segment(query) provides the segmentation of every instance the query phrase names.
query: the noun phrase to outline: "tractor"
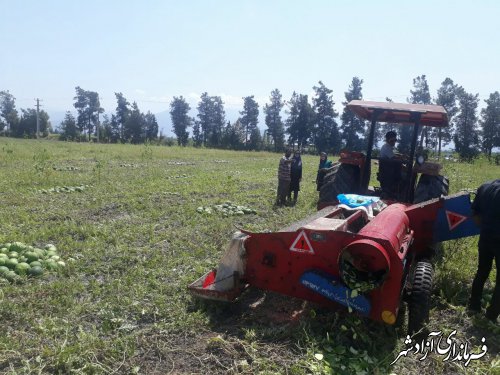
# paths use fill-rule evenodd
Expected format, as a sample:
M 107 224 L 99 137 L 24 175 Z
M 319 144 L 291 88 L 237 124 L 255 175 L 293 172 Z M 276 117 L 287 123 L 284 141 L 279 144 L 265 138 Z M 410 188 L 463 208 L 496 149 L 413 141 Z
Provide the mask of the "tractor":
M 446 112 L 442 106 L 352 101 L 347 105 L 356 115 L 371 122 L 367 153 L 342 151 L 337 165 L 325 177 L 325 183 L 321 189 L 317 212 L 306 218 L 276 232 L 254 233 L 243 229 L 235 233 L 216 269 L 211 270 L 187 287 L 195 297 L 224 301 L 234 301 L 249 286 L 309 301 L 328 308 L 350 312 L 393 326 L 402 312 L 408 310 L 408 334 L 417 334 L 428 322 L 433 280 L 433 267 L 431 259 L 434 245 L 444 241 L 478 234 L 478 229 L 471 217 L 471 203 L 469 193 L 460 193 L 449 197 L 446 179 L 438 174 L 439 168 L 415 154 L 420 126 L 446 127 L 448 123 Z M 374 134 L 377 122 L 390 122 L 414 126 L 411 150 L 406 168 L 406 177 L 396 183 L 397 189 L 386 188 L 386 177 L 379 161 L 378 177 L 382 187 L 369 187 Z M 339 200 L 341 196 L 356 198 L 346 203 Z
M 347 107 L 360 118 L 371 122 L 366 154 L 361 152 L 341 150 L 339 160 L 324 178 L 324 183 L 321 189 L 318 209 L 328 205 L 337 200 L 337 195 L 343 193 L 355 193 L 380 196 L 382 199 L 400 202 L 417 203 L 448 194 L 448 180 L 443 176 L 439 175 L 442 165 L 425 160 L 421 147 L 418 153 L 417 139 L 421 126 L 427 126 L 443 128 L 449 125 L 446 111 L 442 106 L 411 104 L 404 104 L 388 102 L 371 102 L 355 100 L 348 103 Z M 372 157 L 375 130 L 378 122 L 397 123 L 403 126 L 413 126 L 413 132 L 410 153 L 405 160 L 395 160 Z M 380 187 L 369 187 L 373 159 L 378 159 L 378 168 L 377 179 L 380 183 Z

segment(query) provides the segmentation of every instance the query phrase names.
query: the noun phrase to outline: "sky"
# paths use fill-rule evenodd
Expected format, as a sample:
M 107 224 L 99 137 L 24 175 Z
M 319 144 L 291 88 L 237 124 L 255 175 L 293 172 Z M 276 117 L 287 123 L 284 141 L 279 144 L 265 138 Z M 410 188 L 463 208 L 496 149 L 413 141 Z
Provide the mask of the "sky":
M 468 92 L 479 94 L 482 107 L 489 94 L 500 90 L 500 1 L 443 1 L 327 0 L 321 1 L 267 0 L 142 0 L 88 0 L 84 1 L 54 0 L 0 0 L 0 90 L 8 90 L 15 96 L 17 108 L 34 108 L 37 97 L 47 112 L 74 110 L 75 86 L 99 93 L 102 107 L 110 114 L 116 107 L 115 92 L 122 92 L 129 102 L 136 101 L 142 111 L 156 113 L 169 110 L 169 104 L 174 96 L 184 96 L 194 109 L 202 92 L 222 97 L 228 112 L 241 110 L 244 96 L 254 95 L 261 107 L 268 101 L 271 91 L 278 88 L 286 100 L 294 92 L 312 95 L 314 86 L 321 80 L 333 93 L 336 109 L 341 112 L 345 94 L 355 75 L 363 80 L 363 96 L 365 100 L 385 101 L 386 96 L 397 102 L 407 102 L 415 77 L 425 74 L 433 97 L 444 78 L 449 77 Z

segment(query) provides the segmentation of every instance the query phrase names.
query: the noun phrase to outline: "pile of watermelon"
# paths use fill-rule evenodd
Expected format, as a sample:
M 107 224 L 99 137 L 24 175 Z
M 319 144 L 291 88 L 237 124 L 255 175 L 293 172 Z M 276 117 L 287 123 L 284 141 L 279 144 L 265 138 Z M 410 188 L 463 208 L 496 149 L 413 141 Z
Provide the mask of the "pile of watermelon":
M 57 166 L 53 166 L 53 170 L 58 171 L 79 171 L 80 169 L 80 168 L 72 166 L 63 166 L 59 167 Z
M 64 187 L 57 186 L 49 189 L 45 189 L 37 190 L 37 193 L 41 193 L 45 194 L 52 193 L 66 193 L 79 192 L 83 192 L 87 187 L 88 189 L 89 185 L 81 185 L 79 186 L 62 186 Z
M 235 204 L 227 200 L 225 203 L 212 206 L 201 206 L 197 208 L 197 213 L 209 214 L 209 215 L 215 212 L 223 216 L 243 215 L 252 214 L 257 214 L 257 212 L 249 207 Z
M 188 178 L 189 176 L 185 174 L 181 174 L 183 175 L 169 176 L 167 176 L 167 179 L 173 179 L 184 178 Z
M 27 245 L 21 242 L 0 244 L 0 279 L 5 279 L 9 281 L 15 281 L 22 276 L 31 276 L 33 277 L 40 276 L 46 272 L 57 271 L 65 267 L 66 263 L 62 260 L 57 251 L 57 247 L 52 244 L 47 244 L 43 249 Z

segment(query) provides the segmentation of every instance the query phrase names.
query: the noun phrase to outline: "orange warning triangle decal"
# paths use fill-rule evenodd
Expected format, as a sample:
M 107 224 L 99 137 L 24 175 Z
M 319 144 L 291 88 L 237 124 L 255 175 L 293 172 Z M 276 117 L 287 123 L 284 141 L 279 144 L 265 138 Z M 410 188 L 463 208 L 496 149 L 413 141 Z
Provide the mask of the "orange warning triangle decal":
M 293 243 L 290 248 L 290 251 L 294 251 L 299 252 L 314 254 L 314 251 L 308 238 L 305 232 L 303 231 L 302 230 Z
M 467 220 L 467 217 L 450 211 L 446 210 L 446 216 L 448 223 L 450 231 L 453 230 L 459 225 L 466 220 Z

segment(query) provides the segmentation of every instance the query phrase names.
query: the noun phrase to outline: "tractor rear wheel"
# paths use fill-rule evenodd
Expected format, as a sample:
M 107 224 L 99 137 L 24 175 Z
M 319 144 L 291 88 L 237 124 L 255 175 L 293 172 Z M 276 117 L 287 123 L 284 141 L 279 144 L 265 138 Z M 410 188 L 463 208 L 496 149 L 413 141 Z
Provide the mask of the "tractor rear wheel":
M 319 203 L 332 202 L 337 201 L 337 194 L 356 193 L 359 185 L 360 173 L 359 167 L 351 164 L 340 164 L 339 166 L 328 173 L 324 178 L 324 182 L 320 190 L 319 199 Z
M 429 314 L 433 281 L 433 265 L 427 261 L 418 261 L 415 268 L 411 288 L 411 292 L 408 303 L 409 316 L 408 321 L 408 334 L 413 335 L 421 330 L 429 320 Z
M 439 175 L 437 176 L 432 175 L 422 174 L 419 179 L 417 186 L 415 190 L 414 199 L 414 203 L 419 203 L 436 198 L 443 196 L 447 196 L 449 191 L 449 183 L 447 178 Z

